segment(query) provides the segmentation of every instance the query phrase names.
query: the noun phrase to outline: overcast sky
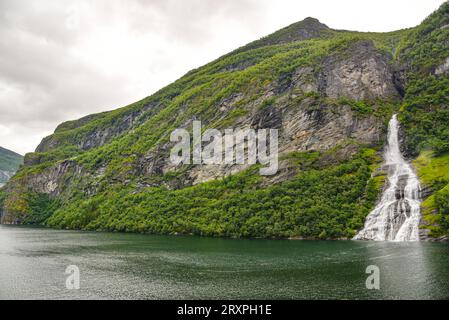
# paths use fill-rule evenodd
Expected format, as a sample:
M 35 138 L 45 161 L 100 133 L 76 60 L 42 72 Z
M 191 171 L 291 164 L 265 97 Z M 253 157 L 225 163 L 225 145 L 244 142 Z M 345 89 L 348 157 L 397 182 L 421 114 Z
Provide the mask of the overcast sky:
M 178 78 L 190 70 L 200 66 L 236 48 L 309 16 L 315 17 L 332 28 L 365 31 L 389 31 L 415 26 L 442 4 L 442 0 L 196 0 L 0 0 L 0 145 L 23 154 L 33 151 L 43 137 L 51 133 L 59 123 L 86 115 L 123 106 L 147 96 Z

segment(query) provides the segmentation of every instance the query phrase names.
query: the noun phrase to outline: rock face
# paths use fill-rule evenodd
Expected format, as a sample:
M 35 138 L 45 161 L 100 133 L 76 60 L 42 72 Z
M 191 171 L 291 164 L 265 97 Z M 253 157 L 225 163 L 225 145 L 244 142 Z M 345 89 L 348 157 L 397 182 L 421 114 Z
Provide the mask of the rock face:
M 330 56 L 325 62 L 323 71 L 320 78 L 319 90 L 325 92 L 328 97 L 337 98 L 344 96 L 359 101 L 380 98 L 398 98 L 398 92 L 393 81 L 394 75 L 394 71 L 390 63 L 392 58 L 384 53 L 381 53 L 375 49 L 373 42 L 369 41 L 362 41 L 355 44 L 346 50 L 347 59 L 341 59 L 340 55 Z
M 435 73 L 437 75 L 443 75 L 448 74 L 449 70 L 449 56 L 444 63 L 440 65 L 436 68 Z
M 105 125 L 100 127 L 92 125 L 98 118 L 111 116 L 107 113 L 98 114 L 87 116 L 79 120 L 67 122 L 62 124 L 55 130 L 55 134 L 43 139 L 35 151 L 38 153 L 44 153 L 55 149 L 67 142 L 66 140 L 71 131 L 87 126 L 89 129 L 81 138 L 76 141 L 76 147 L 81 150 L 87 150 L 101 146 L 109 142 L 114 138 L 136 127 L 141 124 L 157 110 L 162 106 L 151 103 L 140 107 L 137 111 L 133 108 L 122 113 L 118 113 L 116 117 L 114 117 Z M 32 164 L 33 160 L 25 159 L 26 164 Z

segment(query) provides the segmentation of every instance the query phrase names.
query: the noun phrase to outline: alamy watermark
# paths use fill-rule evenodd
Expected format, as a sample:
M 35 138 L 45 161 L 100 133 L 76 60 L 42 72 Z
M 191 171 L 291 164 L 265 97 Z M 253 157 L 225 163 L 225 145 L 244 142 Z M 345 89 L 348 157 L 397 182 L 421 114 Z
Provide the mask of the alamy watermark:
M 80 271 L 78 267 L 74 265 L 71 265 L 66 268 L 65 273 L 65 274 L 69 276 L 66 278 L 66 288 L 69 290 L 79 290 L 80 288 Z
M 369 265 L 366 270 L 366 274 L 370 274 L 366 280 L 365 284 L 367 289 L 370 290 L 380 290 L 380 269 L 379 267 L 374 265 Z
M 183 164 L 208 165 L 242 165 L 246 164 L 253 165 L 259 163 L 264 166 L 260 170 L 260 174 L 265 176 L 274 175 L 278 172 L 278 129 L 228 129 L 224 130 L 224 134 L 218 130 L 214 129 L 207 129 L 203 134 L 201 121 L 193 121 L 193 139 L 191 139 L 190 133 L 184 129 L 178 129 L 173 131 L 170 138 L 170 142 L 176 142 L 176 145 L 172 148 L 170 156 L 171 163 L 175 165 Z

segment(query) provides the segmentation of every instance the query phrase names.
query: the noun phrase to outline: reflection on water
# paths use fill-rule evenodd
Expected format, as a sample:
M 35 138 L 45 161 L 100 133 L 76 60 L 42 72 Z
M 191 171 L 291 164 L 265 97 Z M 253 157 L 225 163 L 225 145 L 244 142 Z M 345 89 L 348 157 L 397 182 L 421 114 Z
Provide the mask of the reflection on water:
M 208 238 L 151 236 L 126 234 L 94 233 L 0 226 L 0 299 L 205 299 L 383 299 L 428 299 L 449 298 L 449 245 L 425 243 L 382 243 L 343 241 L 328 242 L 212 239 Z M 66 277 L 65 270 L 68 265 L 77 265 L 81 272 L 81 289 L 77 291 L 67 290 L 65 286 Z M 377 265 L 380 269 L 381 287 L 379 291 L 366 290 L 365 282 L 368 275 L 364 272 L 369 265 Z
M 381 271 L 381 278 L 382 288 L 381 293 L 383 298 L 402 299 L 400 298 L 415 299 L 423 298 L 427 299 L 440 296 L 433 291 L 439 287 L 429 282 L 433 277 L 433 273 L 426 254 L 426 250 L 432 251 L 435 246 L 417 242 L 418 243 L 382 243 L 370 244 L 366 246 L 366 251 L 367 263 L 372 263 L 379 267 Z

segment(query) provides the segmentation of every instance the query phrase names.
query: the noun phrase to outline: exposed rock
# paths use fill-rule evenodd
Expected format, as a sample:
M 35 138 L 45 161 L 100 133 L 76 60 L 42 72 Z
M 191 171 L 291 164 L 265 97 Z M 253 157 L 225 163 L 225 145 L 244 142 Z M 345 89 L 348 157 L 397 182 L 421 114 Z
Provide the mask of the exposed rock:
M 380 139 L 382 134 L 382 124 L 374 117 L 358 118 L 349 107 L 328 107 L 323 105 L 318 109 L 309 111 L 307 110 L 289 111 L 285 116 L 286 120 L 283 126 L 284 132 L 282 134 L 290 140 L 289 144 L 285 145 L 285 149 L 290 151 L 299 150 L 305 151 L 310 150 L 322 151 L 327 150 L 349 139 L 353 138 L 369 145 L 377 143 Z
M 301 67 L 296 70 L 292 77 L 293 91 L 294 92 L 298 91 L 299 94 L 317 92 L 319 91 L 317 77 L 312 67 Z
M 146 121 L 153 113 L 154 109 L 160 108 L 162 106 L 157 103 L 151 103 L 137 110 L 123 114 L 122 116 L 115 119 L 107 125 L 94 127 L 90 130 L 86 132 L 84 136 L 78 137 L 77 146 L 80 150 L 87 150 L 101 146 L 109 142 L 114 138 L 119 136 Z M 56 130 L 54 134 L 43 139 L 41 143 L 37 146 L 36 152 L 47 152 L 58 147 L 64 143 L 64 138 L 60 138 L 59 134 L 64 133 L 64 131 L 71 130 L 80 127 L 86 123 L 95 119 L 99 116 L 97 115 L 85 117 L 79 120 L 73 121 L 60 125 Z M 27 158 L 27 164 L 39 164 L 39 157 L 32 158 Z M 102 115 L 107 115 L 107 113 L 103 113 Z
M 347 59 L 341 59 L 341 54 L 337 54 L 326 59 L 323 63 L 323 71 L 320 75 L 319 82 L 319 90 L 331 98 L 347 97 L 356 100 L 364 100 L 380 98 L 399 98 L 400 96 L 393 81 L 394 77 L 394 72 L 389 63 L 391 57 L 379 52 L 371 41 L 359 41 L 346 50 Z
M 435 75 L 439 75 L 448 74 L 449 70 L 449 57 L 448 57 L 445 62 L 437 67 L 435 71 Z

